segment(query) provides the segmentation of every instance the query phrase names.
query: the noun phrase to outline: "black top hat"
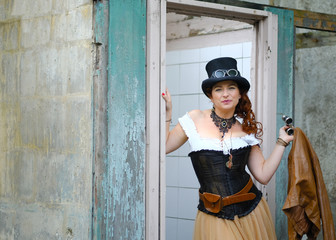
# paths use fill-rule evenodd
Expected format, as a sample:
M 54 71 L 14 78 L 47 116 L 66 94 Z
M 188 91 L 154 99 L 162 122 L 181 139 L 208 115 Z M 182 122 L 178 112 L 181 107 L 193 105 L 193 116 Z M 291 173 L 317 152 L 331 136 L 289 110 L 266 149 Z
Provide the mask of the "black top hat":
M 206 68 L 207 73 L 209 78 L 203 81 L 202 84 L 202 89 L 206 96 L 210 93 L 212 88 L 217 82 L 230 80 L 236 82 L 239 88 L 242 90 L 248 91 L 250 87 L 250 85 L 248 81 L 243 77 L 242 78 L 237 68 L 237 62 L 234 58 L 228 57 L 224 57 L 220 58 L 217 58 L 212 60 L 207 63 Z

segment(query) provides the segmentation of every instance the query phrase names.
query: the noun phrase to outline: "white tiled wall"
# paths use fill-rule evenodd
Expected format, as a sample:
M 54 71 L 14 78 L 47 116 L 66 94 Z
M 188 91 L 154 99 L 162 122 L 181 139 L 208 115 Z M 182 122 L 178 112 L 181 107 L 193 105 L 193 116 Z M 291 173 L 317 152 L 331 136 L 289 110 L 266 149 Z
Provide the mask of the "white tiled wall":
M 208 78 L 205 69 L 206 63 L 212 59 L 219 57 L 233 57 L 237 59 L 237 66 L 242 76 L 249 80 L 250 78 L 251 42 L 242 43 L 227 45 L 188 50 L 171 51 L 167 53 L 166 57 L 167 63 L 167 86 L 172 95 L 173 107 L 172 129 L 177 124 L 178 118 L 182 116 L 188 111 L 195 109 L 207 109 L 212 107 L 210 100 L 204 95 L 201 89 L 201 82 Z M 167 184 L 166 215 L 166 240 L 185 240 L 192 239 L 194 220 L 197 212 L 198 198 L 198 191 L 199 185 L 192 166 L 190 158 L 187 156 L 189 152 L 189 144 L 187 142 L 179 149 L 167 156 L 166 167 Z

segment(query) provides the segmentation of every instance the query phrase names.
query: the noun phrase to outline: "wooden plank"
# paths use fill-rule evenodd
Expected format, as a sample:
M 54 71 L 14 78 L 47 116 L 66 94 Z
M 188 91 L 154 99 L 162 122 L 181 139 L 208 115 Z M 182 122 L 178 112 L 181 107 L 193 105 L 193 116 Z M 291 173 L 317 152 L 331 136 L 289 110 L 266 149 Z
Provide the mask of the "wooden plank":
M 249 2 L 238 0 L 239 1 L 235 0 L 199 0 L 197 1 L 209 2 L 222 4 L 234 6 L 245 8 L 255 9 L 264 10 L 265 5 L 260 4 L 256 3 Z
M 309 29 L 319 30 L 326 31 L 336 32 L 336 15 L 326 14 L 313 12 L 302 10 L 297 10 L 291 9 L 294 13 L 294 25 L 297 27 Z
M 146 110 L 146 1 L 120 0 L 109 0 L 109 32 L 108 37 L 109 41 L 108 50 L 108 144 L 108 156 L 106 160 L 106 170 L 107 176 L 102 183 L 105 190 L 105 199 L 107 207 L 104 213 L 106 220 L 106 239 L 145 239 L 145 164 L 146 142 L 145 122 Z
M 300 28 L 304 28 L 317 30 L 326 31 L 336 32 L 336 15 L 332 14 L 328 14 L 295 9 L 278 7 L 274 6 L 274 1 L 270 1 L 269 5 L 264 4 L 260 4 L 243 1 L 229 0 L 199 0 L 202 1 L 216 3 L 224 4 L 232 6 L 262 10 L 264 10 L 267 8 L 274 8 L 281 9 L 290 10 L 294 12 L 294 17 L 293 21 L 295 26 Z
M 94 17 L 94 55 L 95 63 L 93 75 L 93 98 L 92 100 L 93 116 L 93 176 L 92 223 L 92 235 L 91 239 L 106 239 L 106 222 L 105 213 L 106 209 L 105 190 L 102 183 L 107 176 L 106 168 L 107 148 L 107 68 L 107 64 L 108 54 L 107 56 L 108 48 L 108 1 L 94 2 L 94 9 L 93 13 Z
M 294 72 L 293 68 L 294 60 L 294 40 L 295 32 L 293 23 L 294 15 L 293 11 L 274 8 L 266 8 L 266 10 L 278 15 L 278 66 L 277 77 L 278 81 L 277 86 L 277 120 L 276 124 L 278 129 L 283 126 L 283 122 L 280 117 L 285 114 L 293 117 L 293 80 Z M 276 222 L 275 222 L 277 237 L 279 239 L 288 239 L 287 232 L 287 219 L 285 215 L 282 211 L 282 207 L 284 204 L 285 199 L 287 195 L 288 173 L 287 166 L 287 159 L 289 151 L 289 148 L 287 148 L 277 171 L 276 176 Z
M 161 88 L 159 79 L 161 79 L 161 32 L 163 27 L 161 23 L 161 19 L 165 14 L 165 10 L 162 14 L 161 9 L 163 4 L 162 1 L 157 0 L 147 1 L 147 46 L 151 46 L 147 48 L 147 105 L 146 134 L 147 138 L 146 165 L 146 240 L 153 240 L 160 239 L 160 231 L 165 231 L 164 224 L 160 218 L 161 195 L 160 193 L 161 189 L 160 184 L 161 183 L 160 176 L 161 167 L 160 162 L 160 146 L 166 142 L 161 140 L 160 135 L 160 109 L 161 97 L 160 92 Z
M 166 149 L 165 145 L 166 141 L 166 134 L 165 130 L 166 122 L 166 113 L 165 102 L 161 100 L 160 111 L 160 231 L 159 240 L 166 240 Z M 161 5 L 161 30 L 160 34 L 161 38 L 160 45 L 161 43 L 160 54 L 160 94 L 166 90 L 166 30 L 167 20 L 166 22 L 167 4 L 165 3 Z
M 324 46 L 332 46 L 336 45 L 336 32 L 330 32 L 320 31 L 318 32 L 311 32 L 296 34 L 296 49 L 307 48 L 319 47 Z
M 258 121 L 262 122 L 264 131 L 263 137 L 262 150 L 265 157 L 270 155 L 274 146 L 274 140 L 276 137 L 276 129 L 275 124 L 276 120 L 276 110 L 274 106 L 276 105 L 277 85 L 277 15 L 269 13 L 269 17 L 255 25 L 253 29 L 254 33 L 251 62 L 251 94 L 253 103 L 252 104 Z M 274 217 L 275 207 L 274 180 L 274 178 L 266 187 L 256 181 L 255 184 L 262 192 L 268 202 L 273 217 Z
M 190 0 L 167 0 L 167 12 L 175 12 L 181 14 L 196 16 L 205 16 L 232 20 L 244 22 L 251 24 L 253 24 L 268 16 L 264 11 L 252 9 L 243 8 L 232 6 L 227 5 L 196 1 Z

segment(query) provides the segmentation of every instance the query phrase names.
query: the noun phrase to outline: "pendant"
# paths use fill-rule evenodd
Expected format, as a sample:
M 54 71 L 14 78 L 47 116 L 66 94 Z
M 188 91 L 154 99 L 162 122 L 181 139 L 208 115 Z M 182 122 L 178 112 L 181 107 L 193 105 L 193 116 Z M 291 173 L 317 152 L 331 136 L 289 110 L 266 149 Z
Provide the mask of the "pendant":
M 229 159 L 226 163 L 226 167 L 230 169 L 231 169 L 233 164 L 232 159 L 233 158 L 231 152 L 229 158 Z
M 227 121 L 225 120 L 223 120 L 221 124 L 224 129 L 227 128 Z

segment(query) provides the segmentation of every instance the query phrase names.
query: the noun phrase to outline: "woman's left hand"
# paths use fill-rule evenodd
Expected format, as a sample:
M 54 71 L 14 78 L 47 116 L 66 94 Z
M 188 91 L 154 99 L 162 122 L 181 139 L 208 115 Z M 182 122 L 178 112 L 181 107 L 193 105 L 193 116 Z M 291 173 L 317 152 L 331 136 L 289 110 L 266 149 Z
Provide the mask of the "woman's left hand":
M 293 142 L 294 137 L 293 135 L 289 135 L 286 133 L 286 129 L 290 128 L 288 127 L 290 126 L 284 126 L 280 128 L 279 131 L 279 138 L 283 139 L 285 142 L 290 143 L 292 140 Z

